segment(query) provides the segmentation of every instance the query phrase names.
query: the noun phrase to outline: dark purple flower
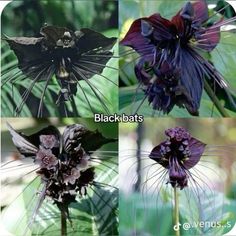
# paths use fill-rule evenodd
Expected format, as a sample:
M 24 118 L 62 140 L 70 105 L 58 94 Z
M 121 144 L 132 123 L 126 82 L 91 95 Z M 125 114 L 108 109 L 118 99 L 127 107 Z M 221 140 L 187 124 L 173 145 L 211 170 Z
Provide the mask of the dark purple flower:
M 101 74 L 107 63 L 112 58 L 113 53 L 110 51 L 116 42 L 116 38 L 113 37 L 109 38 L 97 32 L 87 28 L 83 28 L 75 32 L 65 27 L 49 26 L 43 26 L 40 31 L 40 37 L 9 37 L 5 36 L 5 39 L 18 58 L 18 66 L 24 75 L 32 79 L 32 83 L 29 88 L 30 93 L 32 89 L 31 86 L 32 86 L 39 81 L 47 81 L 40 101 L 40 105 L 37 116 L 41 114 L 41 108 L 46 89 L 54 74 L 61 88 L 58 92 L 57 100 L 54 102 L 59 105 L 60 102 L 69 101 L 77 92 L 77 83 L 82 80 L 86 81 L 90 79 L 92 76 Z M 17 108 L 17 112 L 20 112 L 21 108 Z M 29 94 L 25 99 L 26 100 L 28 98 Z
M 185 87 L 181 84 L 179 79 L 180 75 L 179 70 L 173 69 L 170 66 L 166 61 L 160 69 L 156 71 L 155 78 L 154 77 L 146 83 L 146 87 L 144 90 L 150 104 L 152 104 L 153 109 L 156 110 L 163 111 L 163 114 L 168 114 L 172 110 L 175 105 L 186 108 L 190 114 L 194 115 L 198 115 L 198 111 L 195 109 L 196 107 L 195 101 L 191 99 L 191 97 Z
M 161 110 L 165 113 L 169 113 L 176 103 L 179 107 L 184 107 L 193 115 L 198 115 L 198 111 L 200 104 L 200 100 L 202 95 L 204 78 L 207 77 L 215 80 L 221 87 L 226 88 L 227 84 L 222 77 L 208 61 L 201 56 L 200 51 L 210 52 L 216 47 L 220 39 L 220 26 L 236 19 L 233 18 L 227 21 L 219 21 L 208 27 L 205 24 L 208 19 L 208 9 L 205 0 L 200 0 L 193 3 L 187 2 L 183 8 L 170 20 L 161 17 L 159 13 L 151 16 L 138 19 L 134 21 L 125 37 L 121 42 L 122 45 L 131 47 L 142 56 L 135 68 L 136 75 L 140 83 L 144 85 L 144 89 L 146 93 L 150 93 L 149 100 L 153 105 L 153 109 Z M 177 90 L 180 88 L 181 99 L 177 99 L 173 92 L 170 96 L 163 93 L 177 86 Z M 169 74 L 174 78 L 174 82 L 170 82 L 170 78 L 162 75 L 166 68 L 168 62 L 170 71 Z M 159 85 L 154 85 L 151 90 L 149 85 L 158 79 L 158 84 L 164 84 L 164 87 Z
M 155 147 L 154 147 L 149 156 L 152 159 L 161 165 L 168 170 L 169 179 L 169 183 L 174 187 L 179 187 L 182 189 L 187 186 L 189 173 L 188 170 L 196 165 L 199 161 L 205 149 L 206 144 L 205 144 L 198 140 L 192 137 L 184 128 L 180 127 L 176 127 L 166 130 L 165 133 L 167 135 L 168 139 Z
M 80 178 L 81 174 L 80 170 L 76 168 L 72 168 L 69 175 L 66 175 L 65 173 L 64 178 L 64 183 L 66 184 L 70 183 L 71 184 L 75 184 L 76 180 L 79 179 L 79 176 Z
M 41 145 L 46 149 L 51 149 L 55 147 L 59 147 L 59 141 L 55 135 L 40 135 L 39 139 L 40 138 Z
M 56 127 L 50 126 L 41 130 L 34 134 L 28 136 L 17 132 L 8 124 L 9 129 L 14 143 L 22 155 L 26 157 L 31 156 L 40 166 L 36 173 L 41 177 L 42 182 L 46 185 L 45 196 L 50 197 L 65 214 L 69 217 L 68 208 L 69 204 L 75 201 L 77 192 L 82 196 L 87 194 L 87 189 L 88 185 L 93 183 L 95 176 L 94 168 L 90 164 L 91 159 L 90 155 L 104 144 L 116 141 L 115 139 L 109 139 L 104 137 L 100 132 L 96 131 L 95 132 L 91 131 L 79 124 L 70 125 L 66 127 L 62 136 Z
M 35 160 L 40 166 L 40 168 L 44 168 L 48 169 L 48 170 L 53 168 L 58 164 L 58 160 L 56 156 L 51 153 L 53 152 L 49 149 L 45 149 L 41 147 L 40 148 L 38 152 L 37 152 Z

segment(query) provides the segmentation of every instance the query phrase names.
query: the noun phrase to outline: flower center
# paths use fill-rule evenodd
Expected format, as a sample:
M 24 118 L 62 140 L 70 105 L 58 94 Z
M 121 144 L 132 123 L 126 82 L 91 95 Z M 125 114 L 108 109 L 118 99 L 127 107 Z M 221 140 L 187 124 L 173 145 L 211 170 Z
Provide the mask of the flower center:
M 47 156 L 45 156 L 42 160 L 42 162 L 46 165 L 48 165 L 50 163 L 51 157 Z
M 168 139 L 161 145 L 161 149 L 160 152 L 163 158 L 167 159 L 168 160 L 174 157 L 175 157 L 176 161 L 178 161 L 180 163 L 189 158 L 191 154 L 189 147 L 190 134 L 180 127 L 177 127 L 173 129 L 169 129 L 165 132 L 168 137 Z

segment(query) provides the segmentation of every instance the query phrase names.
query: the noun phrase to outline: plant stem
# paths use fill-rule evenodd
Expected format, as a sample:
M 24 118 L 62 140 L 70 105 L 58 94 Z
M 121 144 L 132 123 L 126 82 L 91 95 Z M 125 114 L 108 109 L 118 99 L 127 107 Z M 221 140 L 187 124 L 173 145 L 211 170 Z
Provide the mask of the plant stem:
M 66 217 L 65 213 L 61 210 L 61 236 L 67 236 L 67 226 Z
M 204 80 L 204 86 L 205 90 L 208 95 L 212 100 L 214 104 L 220 113 L 223 117 L 229 117 L 229 115 L 224 108 L 217 97 L 216 96 L 214 92 L 206 80 Z
M 174 232 L 176 232 L 176 236 L 180 236 L 179 223 L 179 204 L 177 191 L 177 187 L 175 185 L 174 190 L 174 196 L 175 204 L 174 208 L 175 220 L 175 225 L 177 226 L 177 230 Z

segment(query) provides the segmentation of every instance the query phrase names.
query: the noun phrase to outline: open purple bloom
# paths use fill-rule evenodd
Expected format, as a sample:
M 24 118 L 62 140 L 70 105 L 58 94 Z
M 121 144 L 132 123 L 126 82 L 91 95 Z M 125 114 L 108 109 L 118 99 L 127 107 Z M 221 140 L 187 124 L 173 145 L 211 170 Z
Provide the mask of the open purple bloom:
M 69 175 L 66 175 L 65 173 L 64 178 L 64 183 L 69 184 L 67 183 L 74 184 L 75 184 L 76 180 L 79 179 L 80 175 L 81 176 L 80 170 L 76 168 L 72 168 Z
M 166 130 L 165 133 L 168 136 L 167 140 L 154 147 L 149 156 L 152 159 L 161 165 L 168 170 L 169 179 L 169 183 L 174 187 L 179 187 L 182 189 L 187 186 L 188 181 L 189 169 L 195 166 L 199 161 L 205 149 L 206 144 L 205 144 L 198 140 L 192 137 L 184 128 L 180 127 L 177 127 Z
M 170 20 L 164 18 L 158 13 L 151 16 L 138 19 L 134 21 L 125 37 L 121 42 L 122 45 L 131 47 L 142 56 L 134 69 L 139 82 L 144 86 L 145 93 L 149 94 L 149 102 L 152 103 L 154 110 L 161 110 L 165 113 L 169 113 L 176 104 L 181 107 L 185 107 L 191 115 L 198 115 L 198 111 L 203 89 L 205 77 L 215 80 L 222 88 L 226 88 L 227 84 L 221 75 L 210 62 L 203 58 L 200 52 L 210 52 L 216 47 L 220 39 L 220 26 L 232 22 L 235 18 L 224 21 L 220 20 L 209 27 L 205 24 L 209 18 L 207 5 L 204 0 L 200 0 L 193 3 L 187 2 L 183 8 Z M 173 92 L 171 96 L 162 93 L 171 89 L 176 87 L 181 89 L 181 99 L 177 99 Z M 169 76 L 163 76 L 163 73 L 166 69 L 166 62 L 171 70 L 168 74 L 171 74 L 175 82 L 170 82 Z M 157 84 L 164 84 L 165 91 L 161 85 L 154 86 L 150 90 L 150 84 L 158 80 Z
M 43 147 L 47 149 L 52 149 L 52 148 L 57 146 L 58 148 L 59 146 L 59 139 L 58 141 L 55 135 L 40 135 L 40 141 Z
M 58 164 L 58 160 L 56 156 L 51 153 L 53 152 L 49 149 L 45 149 L 41 147 L 40 146 L 39 150 L 36 155 L 36 156 L 35 160 L 38 164 L 39 162 L 40 168 L 44 168 L 48 169 L 48 170 L 53 168 Z

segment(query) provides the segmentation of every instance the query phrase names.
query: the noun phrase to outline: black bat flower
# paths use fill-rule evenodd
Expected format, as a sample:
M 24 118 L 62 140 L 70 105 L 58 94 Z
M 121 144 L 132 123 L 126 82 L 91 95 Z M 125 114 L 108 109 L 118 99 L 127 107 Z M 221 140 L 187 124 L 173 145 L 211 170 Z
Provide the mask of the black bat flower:
M 121 42 L 122 45 L 130 47 L 140 54 L 141 58 L 135 68 L 136 75 L 139 81 L 144 87 L 145 92 L 148 94 L 149 102 L 153 104 L 153 109 L 162 111 L 167 114 L 171 111 L 175 104 L 187 108 L 188 112 L 193 115 L 198 115 L 198 111 L 204 85 L 204 78 L 207 77 L 217 82 L 220 87 L 226 89 L 228 85 L 222 76 L 207 59 L 202 56 L 202 52 L 210 52 L 218 45 L 220 38 L 220 27 L 228 23 L 235 21 L 235 17 L 225 21 L 221 20 L 209 26 L 205 23 L 209 20 L 207 4 L 204 0 L 200 0 L 192 3 L 187 2 L 183 8 L 170 20 L 164 18 L 157 13 L 148 17 L 141 18 L 134 21 L 125 37 Z M 170 79 L 165 77 L 162 72 L 168 62 L 173 80 L 173 83 Z M 173 91 L 170 97 L 170 89 L 179 90 L 176 86 L 181 88 L 181 102 L 176 98 L 177 94 Z M 160 90 L 160 84 L 163 84 L 162 88 Z M 150 90 L 150 83 L 152 85 Z
M 198 140 L 192 137 L 184 128 L 180 127 L 174 127 L 176 128 L 171 128 L 165 131 L 165 133 L 168 137 L 166 141 L 165 141 L 153 148 L 149 156 L 152 159 L 161 165 L 168 170 L 169 182 L 173 187 L 178 187 L 181 189 L 185 188 L 188 184 L 189 172 L 188 170 L 193 167 L 199 162 L 202 155 L 205 149 L 206 144 L 205 144 Z
M 69 219 L 69 213 L 68 208 L 71 203 L 76 202 L 76 195 L 85 196 L 87 193 L 87 188 L 93 184 L 95 177 L 95 170 L 91 163 L 93 158 L 91 157 L 92 153 L 98 149 L 103 145 L 111 142 L 115 142 L 116 140 L 103 137 L 102 134 L 97 131 L 94 132 L 87 129 L 83 126 L 79 124 L 70 125 L 66 127 L 63 134 L 61 135 L 57 128 L 52 126 L 45 128 L 34 134 L 28 136 L 17 132 L 8 124 L 8 128 L 12 136 L 12 139 L 15 145 L 21 154 L 26 157 L 32 157 L 35 163 L 36 163 L 40 166 L 36 172 L 40 177 L 44 187 L 41 194 L 42 197 L 39 203 L 38 209 L 44 198 L 49 197 L 58 207 L 65 216 Z
M 18 58 L 18 66 L 24 75 L 32 79 L 32 83 L 28 90 L 30 92 L 35 84 L 40 81 L 46 81 L 40 101 L 37 117 L 38 116 L 42 116 L 42 105 L 46 90 L 51 79 L 55 75 L 58 82 L 61 88 L 58 94 L 56 104 L 71 100 L 72 96 L 75 96 L 77 92 L 77 83 L 82 80 L 86 82 L 96 96 L 99 96 L 97 92 L 90 83 L 89 79 L 96 74 L 100 75 L 105 67 L 107 62 L 113 57 L 113 53 L 110 51 L 116 42 L 116 37 L 108 38 L 99 33 L 87 28 L 83 28 L 74 32 L 66 27 L 46 26 L 40 29 L 41 37 L 4 37 Z M 23 104 L 16 109 L 17 114 L 21 111 Z M 29 95 L 24 98 L 25 102 Z M 104 77 L 105 78 L 110 81 L 109 78 Z

